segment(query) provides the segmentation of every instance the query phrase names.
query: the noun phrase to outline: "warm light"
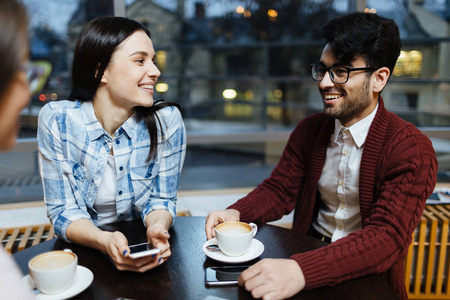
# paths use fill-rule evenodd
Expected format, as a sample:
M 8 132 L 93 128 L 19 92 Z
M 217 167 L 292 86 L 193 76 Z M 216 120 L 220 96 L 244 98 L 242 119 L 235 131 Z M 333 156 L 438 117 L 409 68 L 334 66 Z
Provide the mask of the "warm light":
M 163 93 L 168 91 L 169 87 L 168 84 L 164 83 L 158 83 L 155 88 L 156 88 L 156 89 L 159 93 Z
M 409 53 L 412 58 L 422 59 L 422 53 L 420 51 L 414 50 L 413 51 L 409 51 L 411 52 Z
M 158 69 L 162 72 L 166 69 L 167 63 L 167 53 L 166 51 L 158 50 L 160 51 L 156 51 L 156 60 Z
M 254 98 L 254 92 L 251 90 L 246 90 L 245 93 L 245 98 L 248 100 L 253 100 Z
M 274 96 L 277 98 L 282 98 L 283 94 L 283 93 L 280 89 L 276 89 L 274 92 Z
M 46 95 L 42 94 L 39 95 L 39 100 L 41 101 L 45 101 L 47 99 Z
M 274 18 L 276 18 L 278 14 L 276 10 L 272 9 L 269 9 L 267 13 L 269 17 Z
M 245 13 L 244 12 L 245 10 L 243 6 L 239 6 L 236 8 L 236 12 L 239 14 Z
M 244 13 L 244 17 L 249 18 L 251 17 L 251 12 L 249 10 L 245 10 Z
M 57 100 L 57 94 L 56 93 L 52 93 L 50 96 L 50 99 L 54 101 Z
M 416 78 L 420 76 L 422 72 L 423 54 L 420 50 L 412 50 L 410 51 L 401 51 L 400 55 L 396 63 L 393 73 L 394 76 L 408 76 Z
M 365 8 L 364 12 L 366 13 L 370 13 L 374 14 L 378 12 L 377 11 L 375 8 L 372 8 L 368 9 L 370 8 Z
M 236 98 L 237 94 L 237 92 L 233 89 L 225 89 L 222 94 L 225 99 L 232 99 Z

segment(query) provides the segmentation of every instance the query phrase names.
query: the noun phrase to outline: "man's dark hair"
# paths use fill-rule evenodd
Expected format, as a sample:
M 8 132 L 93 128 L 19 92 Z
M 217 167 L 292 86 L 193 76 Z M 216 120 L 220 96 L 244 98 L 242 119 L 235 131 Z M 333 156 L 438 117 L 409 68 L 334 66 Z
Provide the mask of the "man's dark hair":
M 327 43 L 330 45 L 334 55 L 339 63 L 344 64 L 349 64 L 354 60 L 359 57 L 363 58 L 366 62 L 368 67 L 374 67 L 379 68 L 384 67 L 388 67 L 392 73 L 399 55 L 402 44 L 399 34 L 399 30 L 396 24 L 393 20 L 382 17 L 376 14 L 356 12 L 337 17 L 333 19 L 322 28 L 322 34 Z

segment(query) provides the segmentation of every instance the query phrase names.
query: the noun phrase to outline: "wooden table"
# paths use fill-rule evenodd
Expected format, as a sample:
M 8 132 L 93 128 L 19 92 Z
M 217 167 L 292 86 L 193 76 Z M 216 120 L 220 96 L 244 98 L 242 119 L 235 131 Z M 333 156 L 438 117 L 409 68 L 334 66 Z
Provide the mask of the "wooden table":
M 205 221 L 203 217 L 177 217 L 174 226 L 170 231 L 172 255 L 169 260 L 157 268 L 142 274 L 138 273 L 118 271 L 104 254 L 96 250 L 81 246 L 67 243 L 60 239 L 54 239 L 23 250 L 13 255 L 24 274 L 28 274 L 27 264 L 30 259 L 36 255 L 47 251 L 69 248 L 79 256 L 79 264 L 90 269 L 94 275 L 94 280 L 90 287 L 72 299 L 114 299 L 118 298 L 137 299 L 203 299 L 209 295 L 226 299 L 252 299 L 251 294 L 244 289 L 236 286 L 220 287 L 205 287 L 205 267 L 223 265 L 210 259 L 201 251 L 206 238 L 204 227 Z M 381 299 L 385 300 L 397 298 L 390 287 L 376 275 L 372 275 L 359 279 L 346 282 L 333 287 L 325 287 L 310 291 L 303 291 L 293 297 L 293 299 Z M 265 245 L 265 251 L 259 258 L 286 258 L 295 253 L 302 252 L 321 247 L 327 244 L 309 236 L 296 234 L 290 230 L 276 226 L 259 224 L 259 229 L 255 237 Z M 145 242 L 145 229 L 141 220 L 110 225 L 101 227 L 106 230 L 118 230 L 124 233 L 131 243 Z M 253 264 L 256 260 L 245 264 Z

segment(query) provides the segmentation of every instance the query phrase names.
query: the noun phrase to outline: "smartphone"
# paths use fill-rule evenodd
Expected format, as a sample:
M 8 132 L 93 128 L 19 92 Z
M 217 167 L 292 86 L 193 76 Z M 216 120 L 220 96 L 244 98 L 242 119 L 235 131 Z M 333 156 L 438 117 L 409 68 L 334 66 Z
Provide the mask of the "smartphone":
M 160 248 L 153 247 L 146 242 L 147 243 L 143 243 L 129 246 L 130 250 L 130 254 L 129 256 L 134 259 L 142 257 L 156 254 L 160 252 Z
M 224 266 L 220 267 L 210 267 L 206 268 L 205 273 L 205 281 L 207 286 L 222 285 L 235 285 L 238 283 L 238 279 L 240 275 L 244 270 L 248 268 L 248 266 Z

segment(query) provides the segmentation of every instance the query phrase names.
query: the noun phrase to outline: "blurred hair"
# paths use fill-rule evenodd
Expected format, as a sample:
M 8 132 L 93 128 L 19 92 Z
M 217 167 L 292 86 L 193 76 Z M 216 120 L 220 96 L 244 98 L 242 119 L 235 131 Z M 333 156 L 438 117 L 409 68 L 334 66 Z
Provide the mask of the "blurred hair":
M 75 50 L 72 68 L 72 89 L 68 100 L 91 101 L 93 98 L 100 84 L 104 72 L 107 67 L 116 48 L 136 31 L 143 31 L 151 38 L 150 31 L 137 21 L 123 17 L 101 17 L 93 20 L 86 25 L 80 34 Z M 180 109 L 179 104 L 160 101 L 155 101 L 152 107 L 135 107 L 134 111 L 139 120 L 144 119 L 150 134 L 151 145 L 148 160 L 156 155 L 158 142 L 157 133 L 157 124 L 161 128 L 161 138 L 164 139 L 164 135 L 159 118 L 156 112 L 160 109 L 169 106 L 176 106 Z
M 322 28 L 322 34 L 327 43 L 331 46 L 334 55 L 339 63 L 344 64 L 349 64 L 359 57 L 363 58 L 366 62 L 368 67 L 374 67 L 379 68 L 384 67 L 388 67 L 392 75 L 397 60 L 399 56 L 402 43 L 399 34 L 399 30 L 396 24 L 393 20 L 382 17 L 376 14 L 368 13 L 356 12 L 337 17 L 333 19 Z
M 8 86 L 17 72 L 20 68 L 23 58 L 23 54 L 28 52 L 28 49 L 23 49 L 28 46 L 28 34 L 27 30 L 28 26 L 28 16 L 25 8 L 22 3 L 16 0 L 1 0 L 0 3 L 0 100 L 1 100 Z

